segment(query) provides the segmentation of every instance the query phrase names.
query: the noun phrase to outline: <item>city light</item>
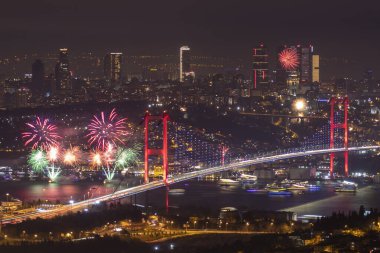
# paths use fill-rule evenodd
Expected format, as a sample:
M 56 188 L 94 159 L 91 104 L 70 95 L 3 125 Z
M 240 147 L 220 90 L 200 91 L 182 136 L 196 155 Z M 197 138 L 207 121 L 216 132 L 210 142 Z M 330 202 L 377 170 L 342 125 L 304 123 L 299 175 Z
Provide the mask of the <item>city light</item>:
M 305 99 L 301 98 L 294 100 L 293 104 L 293 108 L 298 112 L 302 112 L 306 110 L 307 103 Z

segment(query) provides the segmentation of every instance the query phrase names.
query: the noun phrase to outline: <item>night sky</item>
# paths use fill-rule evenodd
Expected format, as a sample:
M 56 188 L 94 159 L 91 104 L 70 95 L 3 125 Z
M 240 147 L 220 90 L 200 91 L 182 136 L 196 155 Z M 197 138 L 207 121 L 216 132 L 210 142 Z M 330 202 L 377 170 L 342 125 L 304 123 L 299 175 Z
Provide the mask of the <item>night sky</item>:
M 249 55 L 253 45 L 262 41 L 274 48 L 283 43 L 313 43 L 322 57 L 329 58 L 337 57 L 346 59 L 353 63 L 348 66 L 353 72 L 358 73 L 371 66 L 375 71 L 375 76 L 380 77 L 380 65 L 379 61 L 380 51 L 380 2 L 375 0 L 331 0 L 327 1 L 309 0 L 189 0 L 185 1 L 179 0 L 103 0 L 10 0 L 2 3 L 0 19 L 0 56 L 15 53 L 40 52 L 53 51 L 60 47 L 68 47 L 74 51 L 90 51 L 125 50 L 135 54 L 144 54 L 175 53 L 181 44 L 189 44 L 195 54 L 243 57 Z

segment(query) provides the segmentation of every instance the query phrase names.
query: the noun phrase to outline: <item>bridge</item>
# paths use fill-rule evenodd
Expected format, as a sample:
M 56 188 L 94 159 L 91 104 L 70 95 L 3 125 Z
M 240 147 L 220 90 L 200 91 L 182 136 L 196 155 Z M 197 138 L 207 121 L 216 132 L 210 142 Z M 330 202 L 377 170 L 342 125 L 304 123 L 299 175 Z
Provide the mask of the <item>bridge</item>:
M 117 191 L 113 193 L 65 205 L 55 209 L 43 211 L 37 211 L 26 214 L 19 215 L 15 215 L 10 218 L 5 218 L 1 220 L 1 224 L 18 223 L 27 219 L 44 218 L 50 218 L 72 212 L 83 210 L 89 206 L 96 205 L 102 202 L 107 202 L 122 199 L 134 195 L 170 185 L 192 179 L 239 168 L 267 163 L 294 158 L 343 152 L 370 150 L 380 149 L 380 146 L 368 144 L 355 144 L 348 147 L 331 148 L 324 146 L 320 146 L 305 148 L 295 148 L 281 151 L 279 150 L 260 155 L 256 155 L 249 158 L 237 159 L 225 165 L 202 169 L 186 173 L 169 176 L 167 180 L 163 180 L 148 182 L 144 184 L 129 188 Z
M 17 223 L 27 219 L 44 218 L 49 218 L 71 212 L 82 210 L 90 206 L 105 202 L 117 200 L 180 182 L 213 174 L 249 166 L 279 161 L 293 158 L 329 154 L 330 156 L 330 171 L 331 179 L 334 175 L 334 159 L 336 153 L 344 153 L 344 168 L 345 176 L 348 177 L 348 153 L 358 151 L 380 149 L 380 146 L 369 143 L 348 143 L 348 97 L 345 98 L 332 98 L 330 101 L 330 119 L 326 127 L 318 130 L 315 140 L 312 138 L 304 143 L 301 147 L 275 151 L 249 156 L 244 156 L 238 155 L 230 159 L 226 159 L 226 154 L 229 148 L 205 141 L 202 132 L 200 138 L 196 138 L 196 131 L 190 130 L 183 126 L 173 124 L 169 126 L 169 116 L 165 112 L 161 115 L 151 115 L 147 112 L 144 118 L 145 154 L 144 184 L 126 189 L 116 191 L 111 194 L 109 194 L 65 205 L 55 209 L 49 210 L 44 210 L 10 216 L 2 218 L 0 223 Z M 162 180 L 149 182 L 149 156 L 162 156 Z M 170 174 L 168 165 L 170 144 L 176 146 L 174 157 L 174 161 L 188 163 L 189 172 L 181 173 L 176 170 Z M 157 124 L 149 124 L 156 120 L 163 127 L 160 131 L 162 134 L 162 145 L 158 148 L 150 147 L 150 140 L 158 134 L 152 132 L 152 125 L 157 127 Z M 335 106 L 342 104 L 344 109 L 343 115 L 341 112 L 335 112 Z M 199 170 L 194 168 L 198 168 L 199 164 L 203 164 Z M 317 135 L 321 132 L 321 136 Z

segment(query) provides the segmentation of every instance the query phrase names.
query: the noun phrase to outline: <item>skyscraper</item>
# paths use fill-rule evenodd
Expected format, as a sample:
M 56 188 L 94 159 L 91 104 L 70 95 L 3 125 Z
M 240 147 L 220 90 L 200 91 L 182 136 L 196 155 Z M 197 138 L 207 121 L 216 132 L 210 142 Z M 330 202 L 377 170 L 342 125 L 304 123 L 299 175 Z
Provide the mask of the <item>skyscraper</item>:
M 252 66 L 253 72 L 253 88 L 255 89 L 259 88 L 260 89 L 265 89 L 268 84 L 268 68 L 269 70 L 268 61 L 268 56 L 266 47 L 262 44 L 260 44 L 260 45 L 254 48 L 253 49 L 253 62 Z
M 312 82 L 320 82 L 320 77 L 319 60 L 320 62 L 319 58 L 319 55 L 313 55 L 312 58 Z
M 42 61 L 38 59 L 32 64 L 32 78 L 31 87 L 32 97 L 35 98 L 38 96 L 43 94 L 45 87 L 45 74 L 44 65 Z
M 68 49 L 66 48 L 62 48 L 59 52 L 59 59 L 56 65 L 55 71 L 56 85 L 57 92 L 61 95 L 70 95 L 72 91 L 71 75 L 69 67 L 68 53 Z
M 312 81 L 312 63 L 313 47 L 312 45 L 304 47 L 302 46 L 297 46 L 300 53 L 300 83 L 303 84 L 311 83 Z
M 112 84 L 119 84 L 122 82 L 123 54 L 121 53 L 110 53 L 105 56 L 104 61 L 104 75 L 107 80 Z
M 179 76 L 180 82 L 184 82 L 186 78 L 186 77 L 194 75 L 194 72 L 191 71 L 190 61 L 191 63 L 190 55 L 190 48 L 187 46 L 182 46 L 180 49 L 180 63 Z

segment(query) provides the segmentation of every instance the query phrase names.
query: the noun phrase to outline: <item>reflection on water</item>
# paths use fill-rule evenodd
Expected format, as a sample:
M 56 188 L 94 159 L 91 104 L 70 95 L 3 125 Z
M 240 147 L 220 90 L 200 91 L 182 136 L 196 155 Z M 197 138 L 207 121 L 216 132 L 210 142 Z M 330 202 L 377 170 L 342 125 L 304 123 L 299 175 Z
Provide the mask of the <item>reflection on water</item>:
M 300 214 L 309 214 L 328 215 L 335 211 L 347 212 L 351 210 L 358 210 L 361 204 L 368 208 L 380 208 L 380 203 L 378 200 L 378 195 L 380 190 L 380 186 L 372 185 L 358 189 L 356 193 L 338 193 L 328 198 L 321 199 L 310 203 L 303 204 L 289 208 L 287 208 L 284 210 L 293 211 Z
M 66 183 L 31 182 L 2 182 L 0 185 L 0 194 L 4 195 L 8 193 L 13 197 L 25 201 L 30 201 L 39 199 L 53 201 L 59 200 L 66 203 L 69 199 L 80 200 L 95 197 L 111 193 L 117 189 L 124 189 L 139 183 L 137 179 L 131 179 L 121 183 L 117 182 L 105 184 L 99 182 L 88 182 Z
M 313 192 L 309 191 L 302 194 L 294 194 L 291 196 L 270 196 L 263 192 L 246 190 L 239 186 L 219 186 L 216 182 L 194 181 L 190 181 L 185 183 L 179 183 L 170 187 L 175 188 L 185 189 L 185 193 L 177 195 L 169 195 L 169 206 L 177 206 L 181 209 L 187 209 L 192 210 L 198 207 L 207 208 L 210 212 L 217 213 L 222 207 L 233 206 L 239 209 L 282 210 L 296 211 L 299 215 L 308 214 L 328 215 L 335 211 L 342 211 L 357 210 L 361 204 L 368 208 L 380 208 L 380 203 L 378 197 L 380 190 L 379 186 L 369 186 L 359 189 L 356 194 L 339 193 L 335 193 L 333 187 L 326 185 L 322 186 L 321 190 Z M 121 182 L 116 182 L 108 184 L 88 182 L 70 183 L 65 184 L 59 183 L 25 182 L 4 182 L 0 183 L 0 195 L 4 195 L 9 192 L 13 197 L 26 201 L 41 199 L 54 201 L 58 199 L 65 202 L 72 198 L 75 200 L 81 200 L 106 194 L 111 193 L 116 189 L 123 189 L 140 184 L 140 178 L 131 178 Z M 160 188 L 147 193 L 139 194 L 136 198 L 137 203 L 143 205 L 147 204 L 159 208 L 165 207 L 166 201 L 166 188 Z

